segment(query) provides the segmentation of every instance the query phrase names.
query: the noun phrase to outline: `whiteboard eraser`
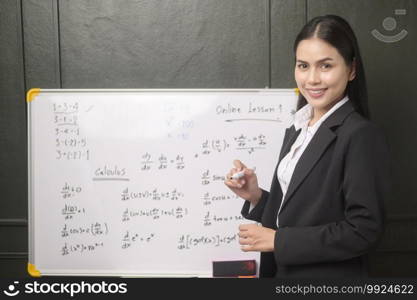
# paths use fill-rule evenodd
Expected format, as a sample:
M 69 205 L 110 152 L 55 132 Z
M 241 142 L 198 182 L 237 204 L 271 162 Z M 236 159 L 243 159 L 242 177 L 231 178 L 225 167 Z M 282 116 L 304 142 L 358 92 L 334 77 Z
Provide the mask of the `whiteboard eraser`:
M 213 261 L 213 277 L 232 277 L 247 276 L 251 276 L 256 275 L 256 260 L 238 260 L 234 261 Z

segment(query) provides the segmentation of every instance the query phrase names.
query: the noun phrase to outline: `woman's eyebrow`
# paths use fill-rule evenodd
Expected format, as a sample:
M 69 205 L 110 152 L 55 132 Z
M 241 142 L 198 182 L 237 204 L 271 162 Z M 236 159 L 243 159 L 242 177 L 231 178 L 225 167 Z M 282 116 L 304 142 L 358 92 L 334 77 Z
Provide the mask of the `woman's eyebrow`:
M 328 57 L 321 59 L 316 62 L 317 63 L 319 63 L 330 60 L 334 60 L 332 59 L 334 58 Z M 305 63 L 307 64 L 309 63 L 300 59 L 297 59 L 296 61 L 301 63 Z
M 322 59 L 318 61 L 316 62 L 319 63 L 329 60 L 333 60 L 333 58 L 329 57 L 327 57 Z

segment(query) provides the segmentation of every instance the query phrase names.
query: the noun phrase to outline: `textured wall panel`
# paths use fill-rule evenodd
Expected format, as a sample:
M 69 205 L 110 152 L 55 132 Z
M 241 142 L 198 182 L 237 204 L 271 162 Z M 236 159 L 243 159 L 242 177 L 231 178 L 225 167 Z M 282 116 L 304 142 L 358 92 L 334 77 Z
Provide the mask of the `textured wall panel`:
M 401 217 L 395 218 L 391 217 L 391 219 L 387 222 L 385 231 L 382 239 L 378 247 L 378 251 L 391 252 L 398 252 L 402 251 L 415 252 L 416 255 L 415 258 L 417 264 L 417 217 Z M 416 273 L 417 276 L 417 270 Z
M 27 271 L 27 267 L 28 259 L 27 255 L 19 255 L 7 256 L 0 256 L 0 278 L 6 278 L 11 279 L 12 277 L 15 281 L 18 278 L 28 278 L 30 277 Z
M 23 7 L 24 44 L 25 50 L 25 70 L 27 89 L 34 88 L 60 88 L 60 82 L 58 28 L 58 21 L 57 0 L 26 0 L 22 2 Z
M 28 250 L 27 244 L 28 242 L 27 230 L 27 226 L 12 226 L 10 225 L 6 226 L 2 225 L 4 226 L 0 226 L 0 238 L 2 242 L 0 245 L 0 253 L 11 252 L 27 252 Z
M 378 252 L 370 257 L 369 263 L 370 265 L 370 274 L 375 277 L 386 277 L 384 278 L 393 277 L 416 277 L 417 262 L 416 258 L 417 252 Z
M 297 34 L 305 23 L 305 0 L 271 0 L 271 53 L 272 87 L 275 88 L 293 88 L 297 86 L 294 79 L 294 63 L 293 44 Z
M 0 218 L 23 218 L 27 216 L 27 153 L 25 105 L 23 63 L 22 47 L 21 24 L 21 14 L 20 1 L 16 0 L 1 0 L 0 5 L 0 123 L 0 189 L 1 193 L 0 200 Z
M 107 87 L 130 88 L 239 88 L 264 87 L 266 80 L 266 58 L 265 1 L 251 0 L 224 0 L 132 1 L 96 0 L 92 1 L 64 0 L 60 2 L 62 72 L 63 88 L 103 88 Z

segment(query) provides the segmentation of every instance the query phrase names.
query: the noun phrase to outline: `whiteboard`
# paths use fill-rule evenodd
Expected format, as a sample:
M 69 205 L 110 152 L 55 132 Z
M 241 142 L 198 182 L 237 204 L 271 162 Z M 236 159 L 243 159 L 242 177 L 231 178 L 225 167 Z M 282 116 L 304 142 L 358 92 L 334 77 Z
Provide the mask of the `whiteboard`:
M 256 168 L 260 186 L 268 191 L 277 161 L 285 130 L 292 122 L 296 106 L 297 96 L 294 89 L 234 90 L 33 90 L 28 100 L 29 266 L 43 275 L 167 276 L 212 276 L 212 261 L 247 260 L 259 260 L 259 252 L 241 252 L 237 234 L 239 224 L 251 222 L 242 218 L 240 211 L 244 201 L 233 194 L 224 184 L 224 176 L 230 170 L 234 159 L 241 159 L 248 167 Z

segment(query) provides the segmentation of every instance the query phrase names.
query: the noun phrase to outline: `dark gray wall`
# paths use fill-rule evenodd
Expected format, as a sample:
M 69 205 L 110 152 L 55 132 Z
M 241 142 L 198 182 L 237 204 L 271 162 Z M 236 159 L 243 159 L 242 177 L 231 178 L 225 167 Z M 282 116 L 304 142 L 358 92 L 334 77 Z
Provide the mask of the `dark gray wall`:
M 333 13 L 341 15 L 351 23 L 358 37 L 365 63 L 369 87 L 370 105 L 374 121 L 383 127 L 390 142 L 394 164 L 394 195 L 387 205 L 388 221 L 386 233 L 379 247 L 371 256 L 371 271 L 374 276 L 417 276 L 417 186 L 414 181 L 417 164 L 415 132 L 417 128 L 417 95 L 414 72 L 417 68 L 417 18 L 417 1 L 367 0 L 176 0 L 89 0 L 0 0 L 0 190 L 0 276 L 26 276 L 27 252 L 27 149 L 25 92 L 32 87 L 49 88 L 261 88 L 268 86 L 275 88 L 294 88 L 292 44 L 296 34 L 307 20 L 317 15 Z M 387 35 L 393 35 L 404 29 L 409 31 L 404 39 L 395 43 L 383 43 L 371 35 L 373 28 Z M 382 22 L 388 17 L 395 18 L 397 27 L 393 30 L 385 29 Z M 395 9 L 406 9 L 406 15 L 395 15 Z
M 27 149 L 26 127 L 24 71 L 23 48 L 20 1 L 0 1 L 0 192 L 0 276 L 25 275 L 25 266 L 27 262 Z

